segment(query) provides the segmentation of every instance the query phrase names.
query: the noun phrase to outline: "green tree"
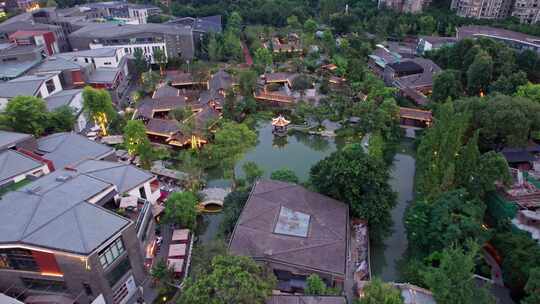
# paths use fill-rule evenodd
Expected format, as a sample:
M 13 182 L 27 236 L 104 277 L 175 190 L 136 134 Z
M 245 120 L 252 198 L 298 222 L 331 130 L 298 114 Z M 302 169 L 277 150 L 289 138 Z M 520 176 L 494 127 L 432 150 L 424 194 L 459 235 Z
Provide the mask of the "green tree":
M 456 106 L 457 111 L 463 113 L 468 112 L 472 114 L 472 126 L 473 130 L 479 130 L 479 146 L 481 150 L 493 150 L 498 151 L 505 147 L 523 147 L 528 143 L 532 134 L 540 129 L 540 104 L 525 98 L 500 95 L 488 96 L 488 100 L 476 98 L 470 98 L 457 101 Z
M 252 162 L 246 162 L 242 167 L 246 177 L 246 179 L 249 184 L 253 184 L 255 182 L 264 175 L 264 170 L 259 167 L 256 163 L 251 161 Z
M 56 7 L 58 6 L 56 1 L 54 0 L 47 0 L 46 7 Z
M 496 303 L 486 288 L 480 288 L 476 287 L 473 275 L 475 266 L 475 259 L 478 253 L 478 244 L 470 243 L 468 247 L 470 248 L 468 252 L 457 246 L 446 249 L 441 253 L 440 263 L 438 267 L 431 266 L 424 274 L 424 280 L 432 292 L 435 299 L 438 304 L 453 304 L 457 303 L 466 304 L 481 304 Z
M 144 92 L 148 94 L 152 94 L 155 91 L 158 84 L 160 80 L 160 78 L 159 74 L 150 70 L 149 71 L 142 73 L 141 76 L 142 88 Z
M 272 180 L 276 180 L 285 182 L 298 184 L 299 183 L 299 179 L 298 177 L 293 170 L 286 168 L 282 168 L 272 172 L 270 177 Z
M 464 245 L 468 239 L 473 239 L 481 245 L 490 237 L 488 230 L 483 228 L 482 224 L 486 208 L 484 203 L 476 198 L 470 198 L 469 194 L 463 189 L 459 189 L 443 193 L 439 198 L 432 202 L 422 200 L 414 202 L 407 211 L 405 220 L 411 252 L 417 256 L 428 255 L 436 251 L 442 250 L 453 244 Z
M 460 80 L 460 75 L 459 71 L 453 70 L 445 70 L 435 75 L 433 82 L 433 92 L 431 97 L 433 101 L 440 102 L 445 102 L 449 97 L 453 100 L 459 98 L 463 93 L 463 89 L 462 84 Z
M 435 30 L 437 25 L 436 21 L 432 16 L 429 15 L 420 17 L 419 21 L 420 33 L 423 35 L 432 35 Z
M 322 43 L 326 53 L 332 55 L 336 47 L 336 42 L 333 35 L 331 30 L 329 29 L 328 29 L 323 32 L 322 41 Z
M 76 118 L 74 113 L 74 109 L 67 105 L 65 105 L 55 109 L 50 113 L 48 114 L 47 129 L 48 132 L 67 132 L 72 131 L 77 119 Z
M 527 84 L 527 80 L 526 75 L 523 71 L 521 71 L 507 75 L 504 74 L 498 77 L 496 81 L 492 82 L 489 88 L 490 93 L 496 92 L 507 95 L 513 95 L 517 91 L 520 86 Z
M 404 302 L 399 289 L 395 288 L 389 284 L 384 282 L 378 278 L 374 278 L 363 288 L 364 295 L 354 303 L 359 304 L 403 304 Z
M 310 173 L 310 183 L 321 193 L 347 203 L 353 216 L 367 220 L 370 226 L 371 236 L 375 239 L 381 239 L 389 230 L 392 221 L 390 212 L 396 203 L 396 195 L 388 183 L 390 176 L 386 164 L 381 160 L 371 157 L 363 152 L 363 148 L 358 144 L 345 146 L 342 150 L 335 152 L 312 167 Z
M 4 112 L 1 117 L 3 126 L 17 132 L 28 133 L 38 136 L 42 135 L 47 125 L 48 121 L 47 109 L 44 101 L 40 98 L 28 96 L 17 96 L 9 101 Z
M 209 59 L 214 62 L 221 61 L 223 58 L 223 51 L 222 44 L 220 40 L 215 33 L 210 33 L 209 36 L 207 46 L 207 51 Z
M 263 70 L 265 70 L 269 67 L 271 67 L 273 63 L 273 59 L 272 54 L 267 48 L 258 48 L 255 52 L 254 60 L 256 64 L 257 64 L 263 67 Z
M 540 103 L 540 84 L 534 84 L 529 82 L 526 84 L 518 87 L 517 89 L 516 96 L 527 98 L 538 103 Z
M 158 289 L 160 293 L 167 293 L 172 291 L 174 287 L 174 271 L 167 266 L 166 262 L 162 260 L 158 260 L 158 261 L 153 267 L 150 272 L 152 278 L 158 281 Z
M 126 148 L 129 154 L 132 156 L 139 154 L 141 151 L 141 147 L 144 146 L 143 142 L 148 142 L 149 140 L 146 134 L 146 128 L 144 124 L 141 120 L 129 120 L 124 128 L 123 132 L 124 142 Z
M 111 97 L 108 91 L 101 89 L 95 89 L 88 86 L 84 88 L 82 95 L 83 97 L 83 108 L 89 117 L 94 120 L 95 124 L 99 126 L 101 129 L 102 134 L 107 134 L 107 129 L 108 125 L 117 115 L 117 114 L 113 106 Z
M 135 48 L 133 55 L 134 55 L 134 59 L 135 77 L 137 77 L 137 79 L 140 79 L 140 75 L 144 72 L 147 71 L 149 66 L 147 61 L 141 48 Z
M 232 12 L 228 19 L 227 24 L 227 30 L 235 34 L 233 35 L 239 36 L 241 32 L 243 22 L 242 17 L 237 11 L 233 11 L 235 12 Z
M 191 256 L 192 260 L 191 269 L 189 273 L 189 278 L 196 280 L 198 278 L 208 273 L 212 270 L 212 261 L 214 257 L 227 254 L 227 244 L 221 239 L 215 239 L 208 242 L 202 243 L 200 242 L 195 245 Z
M 236 178 L 234 168 L 237 162 L 241 159 L 248 150 L 255 146 L 257 139 L 257 134 L 247 126 L 244 124 L 239 124 L 232 122 L 225 122 L 220 130 L 215 133 L 214 143 L 209 146 L 210 157 L 219 162 L 220 166 L 224 169 L 226 175 L 231 177 L 233 182 L 233 187 L 236 187 Z
M 239 78 L 239 90 L 241 95 L 244 96 L 252 96 L 256 85 L 257 79 L 257 74 L 252 70 L 245 70 L 240 73 Z
M 493 60 L 491 56 L 485 51 L 480 51 L 474 58 L 474 60 L 467 70 L 467 88 L 468 92 L 472 95 L 485 94 L 492 79 L 493 69 Z
M 299 21 L 297 16 L 295 15 L 289 15 L 291 16 L 287 17 L 287 25 L 290 27 L 288 28 L 294 29 L 292 30 L 298 29 L 302 26 L 301 25 Z
M 316 31 L 318 27 L 318 25 L 315 20 L 314 20 L 310 18 L 305 21 L 303 26 L 305 31 L 310 34 L 314 34 Z
M 276 282 L 275 277 L 260 266 L 255 263 L 251 258 L 242 256 L 226 256 L 214 256 L 211 265 L 211 271 L 206 274 L 199 276 L 196 281 L 187 281 L 184 289 L 178 301 L 179 304 L 217 304 L 226 303 L 249 304 L 264 304 Z
M 312 274 L 307 278 L 306 283 L 306 287 L 304 291 L 305 294 L 308 295 L 321 296 L 326 294 L 327 287 L 323 280 L 316 274 Z
M 167 200 L 163 216 L 163 222 L 177 225 L 191 229 L 195 228 L 198 206 L 198 198 L 194 193 L 190 192 L 175 192 L 170 195 Z
M 529 277 L 527 283 L 525 287 L 525 291 L 527 295 L 523 300 L 521 303 L 526 304 L 531 304 L 540 303 L 540 267 L 536 267 L 532 269 L 531 269 L 529 273 Z
M 224 200 L 223 219 L 220 225 L 220 232 L 227 238 L 231 235 L 249 196 L 249 191 L 245 191 L 243 190 L 239 190 L 231 192 L 226 196 Z
M 153 55 L 155 63 L 159 65 L 160 71 L 160 75 L 163 76 L 165 75 L 165 68 L 167 64 L 167 56 L 165 52 L 159 48 L 158 48 L 154 50 Z

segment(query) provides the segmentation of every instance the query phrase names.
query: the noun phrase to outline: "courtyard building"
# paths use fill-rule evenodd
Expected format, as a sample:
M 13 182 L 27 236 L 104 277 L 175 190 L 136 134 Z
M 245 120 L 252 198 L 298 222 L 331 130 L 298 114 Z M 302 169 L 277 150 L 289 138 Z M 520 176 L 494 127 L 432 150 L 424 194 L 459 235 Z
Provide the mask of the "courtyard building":
M 317 193 L 309 191 L 301 186 L 278 181 L 262 180 L 256 183 L 253 188 L 232 234 L 229 249 L 232 254 L 248 256 L 273 270 L 279 282 L 277 289 L 290 293 L 304 291 L 307 277 L 312 274 L 316 274 L 324 280 L 328 286 L 343 288 L 345 285 L 350 237 L 348 205 Z

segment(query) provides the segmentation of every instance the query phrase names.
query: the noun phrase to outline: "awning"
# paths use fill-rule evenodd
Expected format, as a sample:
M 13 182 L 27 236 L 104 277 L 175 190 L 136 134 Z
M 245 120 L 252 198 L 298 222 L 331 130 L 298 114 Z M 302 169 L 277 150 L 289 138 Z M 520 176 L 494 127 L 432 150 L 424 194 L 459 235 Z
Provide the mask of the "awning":
M 138 198 L 133 196 L 130 196 L 126 197 L 122 197 L 120 203 L 120 208 L 122 208 L 124 209 L 132 207 L 132 208 L 136 208 L 138 204 Z
M 183 270 L 184 259 L 168 259 L 168 266 L 173 269 L 174 272 L 177 273 L 181 273 Z
M 169 248 L 169 252 L 168 256 L 171 257 L 182 257 L 186 255 L 186 250 L 187 248 L 186 244 L 171 244 Z
M 188 229 L 182 229 L 178 230 L 174 230 L 173 232 L 172 239 L 173 243 L 175 241 L 187 241 L 189 238 L 190 230 Z

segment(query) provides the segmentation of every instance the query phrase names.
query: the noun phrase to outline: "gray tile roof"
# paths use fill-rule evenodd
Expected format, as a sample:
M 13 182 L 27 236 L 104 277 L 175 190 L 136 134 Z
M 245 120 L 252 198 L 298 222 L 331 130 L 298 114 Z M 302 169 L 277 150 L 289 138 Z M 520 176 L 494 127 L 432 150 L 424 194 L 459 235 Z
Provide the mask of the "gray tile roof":
M 130 221 L 103 208 L 88 202 L 87 200 L 111 187 L 112 185 L 94 178 L 74 172 L 59 170 L 41 178 L 17 191 L 8 192 L 0 201 L 0 243 L 20 243 L 32 245 L 80 254 L 89 254 L 94 250 L 128 225 Z
M 234 254 L 249 256 L 259 260 L 283 264 L 302 269 L 316 270 L 322 272 L 344 277 L 347 258 L 348 228 L 348 208 L 346 204 L 317 193 L 309 191 L 300 186 L 283 182 L 262 180 L 256 183 L 241 214 L 231 238 L 229 249 Z M 282 207 L 288 208 L 292 211 L 309 215 L 308 237 L 301 237 L 274 233 Z
M 35 68 L 35 72 L 47 72 L 54 71 L 75 70 L 80 70 L 83 66 L 82 64 L 63 58 L 59 56 L 52 56 L 45 60 Z
M 29 134 L 14 132 L 0 130 L 0 150 L 3 150 L 15 145 L 21 142 L 31 139 L 33 136 Z
M 31 96 L 35 96 L 41 85 L 46 81 L 53 77 L 55 75 L 50 74 L 48 75 L 34 75 L 24 76 L 11 80 L 7 82 L 0 83 L 0 97 L 8 98 L 12 98 L 16 96 L 22 95 Z
M 54 164 L 55 168 L 59 169 L 69 165 L 73 165 L 78 162 L 87 159 L 100 159 L 112 153 L 114 149 L 110 147 L 95 142 L 75 133 L 63 133 L 54 134 L 38 139 L 38 152 L 43 154 L 44 158 L 51 160 Z
M 146 24 L 131 25 L 127 24 L 123 25 L 102 23 L 97 23 L 95 24 L 90 24 L 70 34 L 71 37 L 82 37 L 99 39 L 103 39 L 119 37 L 124 37 L 144 33 L 166 34 L 171 35 L 191 35 L 191 29 L 173 25 L 159 24 L 154 24 L 150 23 Z
M 112 68 L 98 68 L 92 72 L 89 77 L 88 82 L 91 83 L 111 83 L 115 80 L 117 75 L 120 71 L 120 69 Z
M 113 162 L 93 160 L 86 160 L 76 165 L 75 168 L 78 172 L 88 175 L 107 182 L 116 185 L 119 193 L 125 193 L 139 186 L 152 179 L 153 175 L 148 172 L 131 165 Z
M 48 110 L 52 111 L 62 106 L 70 105 L 73 100 L 78 94 L 82 94 L 82 89 L 72 89 L 70 90 L 66 90 L 56 93 L 45 98 L 46 105 Z
M 345 297 L 335 296 L 310 296 L 288 295 L 272 295 L 266 302 L 266 304 L 347 304 Z
M 0 153 L 0 183 L 12 178 L 36 169 L 44 165 L 42 163 L 14 150 L 7 150 Z
M 56 55 L 57 56 L 71 59 L 77 57 L 95 57 L 93 58 L 102 57 L 113 57 L 116 55 L 117 49 L 113 48 L 95 48 L 97 49 L 84 50 L 72 52 L 61 53 Z

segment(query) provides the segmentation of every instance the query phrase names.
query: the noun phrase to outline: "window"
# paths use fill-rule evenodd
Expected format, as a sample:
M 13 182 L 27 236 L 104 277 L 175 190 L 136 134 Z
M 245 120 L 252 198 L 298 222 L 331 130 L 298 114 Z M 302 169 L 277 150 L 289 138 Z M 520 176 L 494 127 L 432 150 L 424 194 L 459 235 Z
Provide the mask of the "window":
M 99 253 L 99 258 L 102 268 L 105 269 L 108 267 L 116 260 L 125 252 L 125 250 L 121 237 L 117 239 L 111 244 L 106 248 Z
M 109 272 L 106 274 L 106 278 L 108 281 L 110 286 L 112 287 L 128 272 L 131 268 L 130 261 L 128 257 L 126 257 L 119 263 Z
M 139 188 L 139 193 L 141 198 L 146 199 L 147 199 L 146 192 L 144 186 L 143 186 Z
M 9 269 L 29 271 L 39 272 L 40 270 L 33 256 L 31 251 L 26 249 L 12 248 L 6 249 L 0 249 L 0 268 Z
M 53 79 L 50 79 L 46 81 L 46 87 L 49 94 L 50 94 L 56 90 L 56 87 L 54 83 Z
M 112 65 L 112 63 L 110 62 L 104 62 L 104 65 Z
M 33 290 L 37 290 L 51 292 L 62 292 L 66 290 L 67 289 L 65 283 L 66 282 L 61 281 L 49 280 L 45 279 L 25 278 L 21 278 L 21 279 L 26 287 L 27 288 Z

